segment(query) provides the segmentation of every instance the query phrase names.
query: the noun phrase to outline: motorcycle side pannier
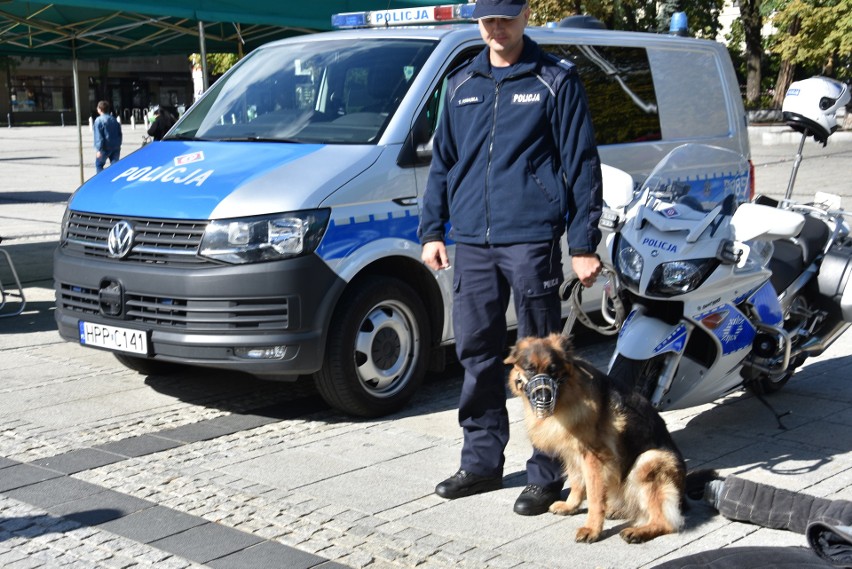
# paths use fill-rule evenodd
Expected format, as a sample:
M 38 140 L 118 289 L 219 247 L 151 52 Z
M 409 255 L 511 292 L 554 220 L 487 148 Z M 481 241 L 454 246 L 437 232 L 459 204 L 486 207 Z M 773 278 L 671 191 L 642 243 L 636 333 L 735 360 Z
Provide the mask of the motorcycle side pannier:
M 852 272 L 852 243 L 845 241 L 836 244 L 830 249 L 823 260 L 818 276 L 818 283 L 820 293 L 834 302 L 840 308 L 844 322 L 852 322 L 852 286 L 848 285 Z

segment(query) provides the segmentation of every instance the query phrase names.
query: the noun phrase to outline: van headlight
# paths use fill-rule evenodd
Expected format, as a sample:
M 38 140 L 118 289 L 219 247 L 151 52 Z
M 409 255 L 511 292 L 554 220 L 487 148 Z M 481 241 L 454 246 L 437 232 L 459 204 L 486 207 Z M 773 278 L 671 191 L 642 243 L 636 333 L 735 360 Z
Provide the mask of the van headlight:
M 313 252 L 319 244 L 328 224 L 330 213 L 329 209 L 319 209 L 275 214 L 266 216 L 211 221 L 206 228 L 201 242 L 200 251 L 201 256 L 229 263 L 238 264 L 279 260 L 306 254 Z
M 59 242 L 60 246 L 64 246 L 67 240 L 70 222 L 71 212 L 70 207 L 66 207 L 61 221 L 60 234 L 60 238 Z

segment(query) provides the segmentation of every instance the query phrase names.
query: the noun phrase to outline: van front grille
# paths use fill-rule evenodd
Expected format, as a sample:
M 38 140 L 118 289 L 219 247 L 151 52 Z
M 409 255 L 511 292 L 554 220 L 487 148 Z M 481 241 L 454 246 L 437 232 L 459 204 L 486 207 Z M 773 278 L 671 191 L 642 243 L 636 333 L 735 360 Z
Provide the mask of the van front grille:
M 183 221 L 106 216 L 76 212 L 72 212 L 69 217 L 64 244 L 66 252 L 91 257 L 109 259 L 108 240 L 110 230 L 119 222 L 123 220 L 131 224 L 134 234 L 133 244 L 129 254 L 122 258 L 122 262 L 177 265 L 185 265 L 216 264 L 212 261 L 198 256 L 198 250 L 208 221 Z
M 124 297 L 124 322 L 134 322 L 155 329 L 177 329 L 188 332 L 227 332 L 241 330 L 284 330 L 290 326 L 290 301 L 289 297 L 228 299 L 170 298 L 137 294 L 129 290 Z M 76 313 L 84 320 L 86 316 L 101 315 L 99 290 L 60 282 L 58 300 L 60 309 L 68 313 Z

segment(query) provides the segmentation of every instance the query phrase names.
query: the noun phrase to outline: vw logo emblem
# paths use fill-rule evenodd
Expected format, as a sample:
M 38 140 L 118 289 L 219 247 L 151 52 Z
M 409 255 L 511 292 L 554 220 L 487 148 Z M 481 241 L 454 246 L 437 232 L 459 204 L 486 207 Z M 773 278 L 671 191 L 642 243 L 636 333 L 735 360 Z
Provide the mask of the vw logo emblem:
M 129 253 L 133 244 L 134 236 L 134 232 L 132 226 L 128 221 L 122 220 L 117 223 L 110 229 L 108 237 L 108 250 L 110 257 L 117 258 L 123 258 Z

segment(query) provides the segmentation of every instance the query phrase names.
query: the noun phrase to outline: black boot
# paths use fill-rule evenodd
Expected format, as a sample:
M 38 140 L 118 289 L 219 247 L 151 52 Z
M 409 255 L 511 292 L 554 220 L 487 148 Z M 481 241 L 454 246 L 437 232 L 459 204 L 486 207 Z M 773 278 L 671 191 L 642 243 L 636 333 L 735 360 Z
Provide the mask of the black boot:
M 435 489 L 435 493 L 440 496 L 447 499 L 454 499 L 500 489 L 503 487 L 502 480 L 502 476 L 483 476 L 471 473 L 461 469 L 456 474 L 438 484 Z
M 537 485 L 531 484 L 526 486 L 515 502 L 514 507 L 514 512 L 520 515 L 530 516 L 539 515 L 548 511 L 550 505 L 560 499 L 561 489 L 548 489 Z

